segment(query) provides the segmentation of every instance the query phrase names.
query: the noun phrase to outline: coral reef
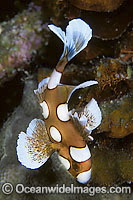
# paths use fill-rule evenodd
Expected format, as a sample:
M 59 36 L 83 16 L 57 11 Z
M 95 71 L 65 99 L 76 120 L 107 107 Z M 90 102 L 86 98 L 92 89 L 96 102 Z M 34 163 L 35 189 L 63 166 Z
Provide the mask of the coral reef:
M 74 12 L 74 11 L 73 6 L 71 9 L 71 3 L 67 4 L 67 8 L 68 14 L 67 16 L 69 19 L 74 18 L 80 17 L 84 20 L 90 25 L 93 30 L 93 37 L 101 38 L 103 40 L 112 40 L 117 39 L 125 32 L 127 28 L 132 22 L 133 17 L 131 8 L 132 2 L 131 0 L 126 0 L 119 9 L 114 10 L 116 11 L 110 12 L 104 12 L 106 13 L 100 12 L 92 12 L 83 10 L 76 8 L 81 12 Z M 73 9 L 73 12 L 70 12 L 72 11 Z
M 101 126 L 97 129 L 99 129 L 99 132 L 105 131 L 110 137 L 119 138 L 123 137 L 132 133 L 133 128 L 132 119 L 133 113 L 131 109 L 132 105 L 132 93 L 130 93 L 124 96 L 119 99 L 111 100 L 110 102 L 106 102 L 102 103 L 101 107 L 103 116 L 103 120 Z
M 16 74 L 16 71 L 19 71 L 25 67 L 28 67 L 29 63 L 33 58 L 37 53 L 42 44 L 42 42 L 44 46 L 47 42 L 48 36 L 46 27 L 42 20 L 42 14 L 41 7 L 37 6 L 36 6 L 32 3 L 31 2 L 28 9 L 23 11 L 24 12 L 20 13 L 10 20 L 6 22 L 2 22 L 0 25 L 0 79 L 0 84 L 12 77 Z
M 129 79 L 127 71 L 128 65 L 122 64 L 119 60 L 113 59 L 107 59 L 109 58 L 100 60 L 100 64 L 99 62 L 96 69 L 96 73 L 95 78 L 96 76 L 101 88 L 103 89 L 108 85 L 110 87 L 114 88 L 115 91 L 115 88 L 120 81 L 125 81 Z
M 30 170 L 20 165 L 17 159 L 16 150 L 16 141 L 21 130 L 25 131 L 29 122 L 34 118 L 42 118 L 40 107 L 36 98 L 33 92 L 37 87 L 37 76 L 39 82 L 44 78 L 50 75 L 52 70 L 61 54 L 62 48 L 62 44 L 57 37 L 48 31 L 47 24 L 53 23 L 65 29 L 66 25 L 70 19 L 79 17 L 86 21 L 90 25 L 93 30 L 93 37 L 84 51 L 74 58 L 72 62 L 68 64 L 63 74 L 62 83 L 69 85 L 70 90 L 72 85 L 76 85 L 88 80 L 97 80 L 100 84 L 89 90 L 88 88 L 79 90 L 74 93 L 69 104 L 69 108 L 78 108 L 87 104 L 93 96 L 96 99 L 102 111 L 103 120 L 100 126 L 93 133 L 94 141 L 88 143 L 92 156 L 92 177 L 87 186 L 131 186 L 133 179 L 133 175 L 132 168 L 133 164 L 132 155 L 132 101 L 132 71 L 133 55 L 132 10 L 132 0 L 117 0 L 113 5 L 111 1 L 106 1 L 96 0 L 95 2 L 106 2 L 105 6 L 94 5 L 94 2 L 87 0 L 83 2 L 88 4 L 84 5 L 82 0 L 75 0 L 71 1 L 61 0 L 56 0 L 52 1 L 46 0 L 42 0 L 38 1 L 34 0 L 35 4 L 31 3 L 28 8 L 23 9 L 14 16 L 14 12 L 9 15 L 8 21 L 0 22 L 0 90 L 1 94 L 0 121 L 1 125 L 0 134 L 0 189 L 4 182 L 11 182 L 15 188 L 17 183 L 22 183 L 26 186 L 54 186 L 63 184 L 84 187 L 76 182 L 74 178 L 68 174 L 59 161 L 56 153 L 53 154 L 46 164 L 37 170 Z M 10 196 L 4 195 L 0 190 L 0 199 L 13 200 L 23 199 L 30 200 L 59 199 L 63 200 L 74 199 L 93 199 L 89 194 L 24 194 L 19 195 L 14 192 Z M 132 194 L 95 194 L 95 199 L 100 200 L 105 199 L 109 200 L 114 199 L 132 199 Z M 44 68 L 39 70 L 39 74 L 34 74 L 38 66 Z M 15 82 L 4 83 L 11 79 Z M 31 69 L 29 75 L 25 69 Z M 107 6 L 111 2 L 110 7 Z M 21 69 L 24 73 L 20 73 Z
M 95 140 L 95 143 L 92 149 L 93 165 L 92 177 L 92 181 L 93 181 L 99 185 L 108 185 L 117 184 L 124 181 L 125 179 L 129 182 L 133 181 L 133 175 L 132 170 L 130 170 L 132 167 L 133 162 L 132 157 L 132 135 L 129 136 L 124 139 L 113 139 L 105 137 L 105 134 L 94 136 Z
M 123 0 L 118 0 L 114 2 L 113 0 L 94 0 L 93 2 L 90 0 L 84 0 L 86 1 L 78 0 L 71 0 L 70 3 L 71 3 L 75 6 L 81 9 L 88 10 L 103 12 L 103 11 L 105 12 L 109 12 L 114 10 L 118 8 L 123 2 Z
M 76 6 L 71 5 L 72 1 L 67 1 L 67 3 L 63 3 L 65 4 L 64 11 L 64 16 L 67 16 L 68 19 L 71 19 L 79 17 L 86 21 L 91 27 L 93 31 L 93 37 L 89 43 L 86 49 L 78 57 L 78 61 L 84 62 L 90 61 L 88 60 L 96 58 L 99 56 L 103 56 L 103 55 L 107 57 L 110 56 L 115 58 L 119 57 L 120 50 L 121 51 L 123 51 L 121 44 L 123 40 L 128 40 L 129 42 L 132 41 L 132 38 L 129 39 L 128 35 L 132 32 L 132 22 L 133 18 L 132 11 L 132 1 L 130 0 L 126 0 L 124 1 L 123 1 L 122 5 L 115 10 L 110 12 L 97 12 L 95 11 L 96 3 L 95 5 L 93 1 L 92 4 L 93 4 L 92 11 L 87 10 L 83 8 L 77 8 L 77 4 L 74 5 Z M 130 51 L 126 51 L 126 56 L 132 52 Z M 78 2 L 82 2 L 81 7 L 84 5 L 82 1 L 76 1 Z M 86 2 L 91 3 L 89 2 L 91 1 L 84 1 Z M 106 2 L 109 3 L 109 1 Z M 114 3 L 113 4 L 115 7 Z
M 124 63 L 126 63 L 131 64 L 133 61 L 133 31 L 132 31 L 128 33 L 126 37 L 125 36 L 121 43 L 120 52 L 119 59 Z

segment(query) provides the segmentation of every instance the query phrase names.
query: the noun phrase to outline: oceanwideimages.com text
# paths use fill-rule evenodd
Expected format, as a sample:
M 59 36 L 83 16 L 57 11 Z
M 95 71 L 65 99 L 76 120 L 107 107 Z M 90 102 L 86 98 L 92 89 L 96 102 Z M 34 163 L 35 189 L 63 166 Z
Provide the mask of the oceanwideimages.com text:
M 51 187 L 45 186 L 26 186 L 20 183 L 15 186 L 14 186 L 10 183 L 4 183 L 1 188 L 1 189 L 3 193 L 8 195 L 15 191 L 18 194 L 23 194 L 21 193 L 30 194 L 35 194 L 33 193 L 40 194 L 54 194 L 52 193 L 60 194 L 64 194 L 62 193 L 69 194 L 89 194 L 90 196 L 94 196 L 94 195 L 99 193 L 104 194 L 130 194 L 131 192 L 131 187 L 112 187 L 108 188 L 103 186 L 104 187 L 96 187 L 80 186 L 76 187 L 72 184 L 69 186 L 64 185 L 66 184 L 60 185 L 56 184 L 56 186 L 49 186 Z

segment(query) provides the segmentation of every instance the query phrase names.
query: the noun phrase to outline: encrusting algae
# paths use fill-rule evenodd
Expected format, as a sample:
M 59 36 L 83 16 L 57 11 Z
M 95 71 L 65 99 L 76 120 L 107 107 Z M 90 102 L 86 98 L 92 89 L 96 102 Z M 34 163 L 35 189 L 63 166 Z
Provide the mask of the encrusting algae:
M 0 31 L 0 81 L 0 85 L 6 81 L 14 77 L 17 72 L 18 71 L 22 70 L 27 67 L 28 67 L 30 61 L 36 56 L 37 52 L 41 47 L 43 42 L 44 46 L 47 43 L 48 39 L 48 31 L 45 24 L 43 24 L 42 15 L 42 11 L 40 6 L 36 6 L 32 3 L 31 2 L 28 9 L 17 15 L 9 21 L 5 22 L 2 22 L 0 25 L 1 30 Z
M 114 59 L 106 59 L 106 62 L 104 59 L 100 64 L 100 66 L 97 66 L 96 73 L 97 79 L 101 88 L 102 88 L 102 90 L 107 86 L 108 86 L 115 89 L 116 86 L 120 81 L 128 79 L 128 74 L 126 72 L 126 66 L 123 65 L 118 61 Z
M 132 119 L 133 113 L 132 108 L 131 110 L 132 104 L 132 93 L 127 93 L 129 94 L 125 95 L 119 99 L 112 100 L 108 102 L 104 102 L 100 104 L 100 107 L 102 111 L 103 116 L 103 120 L 101 125 L 99 126 L 97 131 L 100 132 L 104 131 L 105 132 L 109 135 L 108 136 L 115 138 L 121 138 L 126 136 L 132 133 L 133 127 Z

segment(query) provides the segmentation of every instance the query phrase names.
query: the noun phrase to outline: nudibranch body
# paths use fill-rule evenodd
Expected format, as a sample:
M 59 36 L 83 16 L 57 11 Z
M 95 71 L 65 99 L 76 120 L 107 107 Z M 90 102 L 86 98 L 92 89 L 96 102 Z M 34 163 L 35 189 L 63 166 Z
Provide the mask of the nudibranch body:
M 66 29 L 66 33 L 59 28 L 53 25 L 49 25 L 49 28 L 63 41 L 64 45 L 64 50 L 62 55 L 57 65 L 50 78 L 43 79 L 39 84 L 38 89 L 34 91 L 39 100 L 40 105 L 42 108 L 42 114 L 44 118 L 44 121 L 38 119 L 34 119 L 30 122 L 29 126 L 26 131 L 26 133 L 22 132 L 19 135 L 17 150 L 18 159 L 22 164 L 28 168 L 34 169 L 38 168 L 43 165 L 54 151 L 57 151 L 59 155 L 59 159 L 66 169 L 76 178 L 78 182 L 83 183 L 87 183 L 91 176 L 91 154 L 89 149 L 81 134 L 79 129 L 74 125 L 74 119 L 76 119 L 83 128 L 90 133 L 95 128 L 100 125 L 101 121 L 101 112 L 95 99 L 93 97 L 90 101 L 81 112 L 74 110 L 68 111 L 68 103 L 71 96 L 77 89 L 83 88 L 94 85 L 99 83 L 96 81 L 88 81 L 79 85 L 76 87 L 70 87 L 74 90 L 69 90 L 68 86 L 60 84 L 61 77 L 64 69 L 67 63 L 77 54 L 86 47 L 88 42 L 92 36 L 92 31 L 88 24 L 80 19 L 75 19 L 70 21 Z

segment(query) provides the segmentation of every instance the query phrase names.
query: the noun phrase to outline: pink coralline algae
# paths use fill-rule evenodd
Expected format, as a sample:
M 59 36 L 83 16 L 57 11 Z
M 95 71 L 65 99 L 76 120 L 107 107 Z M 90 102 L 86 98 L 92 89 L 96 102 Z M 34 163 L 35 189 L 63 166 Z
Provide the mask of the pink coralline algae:
M 16 70 L 28 66 L 29 63 L 32 57 L 36 54 L 37 50 L 41 47 L 42 43 L 44 46 L 46 41 L 48 37 L 47 30 L 45 27 L 45 25 L 42 20 L 42 16 L 41 9 L 39 6 L 35 6 L 34 4 L 30 4 L 28 9 L 23 11 L 22 13 L 17 15 L 12 19 L 10 21 L 1 23 L 0 48 L 1 55 L 0 56 L 0 82 L 3 82 L 14 75 L 16 72 Z

